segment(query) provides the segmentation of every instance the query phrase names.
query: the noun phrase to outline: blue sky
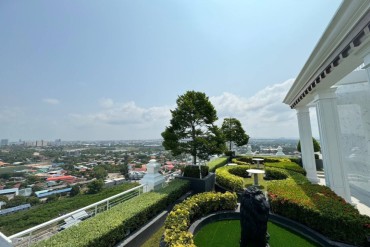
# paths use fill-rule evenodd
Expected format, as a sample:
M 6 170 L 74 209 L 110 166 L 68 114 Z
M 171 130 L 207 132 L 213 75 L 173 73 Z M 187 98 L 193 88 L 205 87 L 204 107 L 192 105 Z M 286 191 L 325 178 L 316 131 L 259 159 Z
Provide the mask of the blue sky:
M 205 91 L 216 108 L 220 119 L 231 116 L 239 118 L 250 137 L 297 137 L 298 133 L 295 112 L 281 102 L 294 79 L 298 74 L 340 4 L 339 0 L 242 1 L 148 0 L 112 1 L 19 1 L 5 0 L 0 2 L 0 138 L 31 140 L 39 139 L 52 140 L 59 138 L 63 140 L 158 139 L 170 119 L 169 109 L 173 109 L 177 97 L 189 90 Z

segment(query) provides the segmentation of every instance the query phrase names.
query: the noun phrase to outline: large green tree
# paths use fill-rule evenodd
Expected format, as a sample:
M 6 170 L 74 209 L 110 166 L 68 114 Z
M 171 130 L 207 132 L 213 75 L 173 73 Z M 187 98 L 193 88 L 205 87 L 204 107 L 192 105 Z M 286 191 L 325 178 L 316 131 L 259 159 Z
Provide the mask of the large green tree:
M 207 160 L 210 155 L 222 153 L 226 148 L 223 136 L 221 130 L 213 123 L 218 119 L 216 111 L 206 95 L 202 92 L 188 91 L 183 95 L 179 96 L 177 100 L 177 107 L 175 110 L 171 110 L 172 118 L 170 122 L 170 126 L 166 127 L 165 131 L 161 134 L 164 139 L 163 145 L 166 150 L 171 150 L 174 155 L 179 155 L 184 153 L 191 154 L 193 158 L 193 164 L 195 165 L 198 158 L 205 160 Z
M 232 143 L 234 143 L 238 146 L 242 146 L 247 144 L 249 140 L 249 137 L 245 132 L 239 120 L 235 118 L 225 118 L 222 125 L 221 129 L 223 133 L 224 137 L 227 142 L 229 142 L 229 150 L 231 154 L 231 147 Z

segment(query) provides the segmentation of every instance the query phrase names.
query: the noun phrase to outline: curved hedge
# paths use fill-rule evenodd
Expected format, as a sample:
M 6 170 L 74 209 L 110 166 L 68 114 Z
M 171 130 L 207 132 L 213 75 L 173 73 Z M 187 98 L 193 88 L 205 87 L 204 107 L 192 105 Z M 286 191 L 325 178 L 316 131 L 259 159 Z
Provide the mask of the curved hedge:
M 334 193 L 330 188 L 297 179 L 298 175 L 294 177 L 290 176 L 285 180 L 271 181 L 268 186 L 268 196 L 272 212 L 287 217 L 303 224 L 311 228 L 336 241 L 344 242 L 360 246 L 366 246 L 366 239 L 370 234 L 370 217 L 361 215 L 356 208 Z M 289 172 L 290 175 L 296 172 Z
M 242 173 L 247 174 L 246 170 L 251 168 L 250 167 L 249 165 L 239 165 L 237 166 L 225 166 L 216 170 L 216 183 L 225 188 L 229 190 L 234 192 L 241 191 L 244 189 L 244 181 L 242 177 L 246 177 L 240 175 L 244 174 Z
M 304 175 L 306 175 L 306 171 L 300 166 L 294 162 L 290 162 L 290 161 L 288 162 L 277 162 L 271 163 L 265 162 L 265 164 L 264 164 L 266 168 L 268 167 L 279 168 L 288 170 L 303 174 Z
M 181 180 L 173 180 L 169 186 L 157 192 L 148 192 L 120 204 L 107 211 L 101 213 L 90 219 L 85 220 L 76 225 L 64 230 L 48 239 L 37 243 L 32 246 L 39 247 L 46 247 L 50 246 L 57 247 L 83 247 L 94 246 L 99 247 L 114 246 L 119 242 L 125 238 L 125 233 L 134 231 L 142 226 L 173 202 L 187 192 L 189 188 L 188 182 Z
M 205 192 L 205 193 L 198 194 L 191 197 L 181 203 L 176 205 L 168 215 L 165 221 L 164 241 L 168 247 L 183 246 L 194 247 L 193 235 L 188 230 L 192 222 L 206 215 L 217 211 L 226 210 L 234 210 L 237 205 L 237 197 L 235 193 L 226 192 L 226 193 Z
M 296 164 L 285 160 L 280 162 L 265 163 L 266 177 L 270 180 L 267 187 L 269 200 L 272 212 L 294 220 L 307 226 L 335 241 L 343 242 L 360 246 L 366 246 L 367 237 L 370 236 L 370 217 L 362 215 L 353 206 L 337 195 L 328 187 L 310 183 L 308 179 L 304 176 L 306 174 L 304 170 Z M 231 166 L 227 167 L 216 169 L 216 183 L 231 191 L 239 191 L 243 189 L 243 180 L 241 176 L 237 176 L 231 172 L 233 168 L 238 166 Z M 242 170 L 246 170 L 246 166 L 240 166 Z

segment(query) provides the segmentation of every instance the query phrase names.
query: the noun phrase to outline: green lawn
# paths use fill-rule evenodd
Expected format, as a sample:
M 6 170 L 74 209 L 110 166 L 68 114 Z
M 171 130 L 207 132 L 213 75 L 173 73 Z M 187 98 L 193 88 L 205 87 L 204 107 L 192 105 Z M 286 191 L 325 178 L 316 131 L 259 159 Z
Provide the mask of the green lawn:
M 214 247 L 222 247 L 226 246 L 231 247 L 239 247 L 240 233 L 240 224 L 239 220 L 229 220 L 227 221 L 220 221 L 207 225 L 200 230 L 196 235 L 194 239 L 196 246 L 201 247 L 211 246 Z M 296 234 L 291 231 L 276 224 L 268 222 L 268 231 L 270 235 L 270 239 L 269 243 L 271 247 L 315 247 L 319 245 L 308 240 L 302 236 Z
M 264 175 L 265 174 L 258 174 L 258 177 L 259 187 L 262 191 L 266 191 L 267 189 L 267 181 L 263 179 Z M 243 178 L 244 182 L 244 187 L 246 188 L 253 185 L 254 181 L 253 175 L 251 178 Z

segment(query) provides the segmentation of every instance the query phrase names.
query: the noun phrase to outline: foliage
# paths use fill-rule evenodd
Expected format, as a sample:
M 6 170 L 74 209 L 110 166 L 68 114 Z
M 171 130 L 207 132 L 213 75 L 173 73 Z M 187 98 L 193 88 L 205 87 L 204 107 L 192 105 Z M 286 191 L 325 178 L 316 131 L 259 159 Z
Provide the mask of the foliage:
M 249 140 L 249 137 L 245 132 L 239 120 L 235 118 L 225 118 L 222 125 L 221 130 L 223 134 L 226 141 L 230 143 L 229 150 L 230 152 L 231 150 L 231 143 L 233 142 L 238 146 L 242 146 L 247 144 Z
M 193 157 L 193 164 L 197 164 L 197 157 L 204 160 L 208 160 L 209 155 L 220 154 L 225 150 L 225 144 L 221 130 L 213 123 L 217 120 L 216 110 L 204 93 L 192 91 L 188 91 L 183 95 L 179 96 L 177 100 L 177 108 L 171 112 L 172 114 L 172 118 L 169 125 L 162 134 L 164 140 L 162 144 L 166 150 L 171 150 L 174 156 L 184 153 L 191 154 Z
M 0 203 L 1 201 L 4 202 L 8 202 L 8 197 L 3 195 L 0 195 Z
M 205 192 L 205 193 L 198 194 L 191 197 L 181 203 L 177 204 L 168 215 L 165 221 L 165 225 L 164 240 L 169 247 L 178 246 L 195 246 L 193 240 L 193 235 L 187 231 L 191 223 L 200 218 L 211 213 L 222 210 L 234 210 L 237 205 L 237 197 L 235 193 L 226 192 L 226 193 Z
M 238 158 L 234 158 L 233 160 L 232 158 L 232 163 L 234 163 L 240 165 L 249 165 L 249 166 L 253 163 L 249 162 L 251 163 L 243 161 L 242 161 Z
M 140 195 L 116 206 L 109 210 L 99 214 L 93 218 L 80 222 L 78 226 L 73 226 L 53 236 L 47 240 L 36 243 L 34 247 L 49 246 L 59 247 L 64 246 L 84 247 L 91 246 L 99 247 L 114 246 L 120 241 L 124 239 L 126 233 L 132 232 L 139 228 L 182 195 L 188 190 L 188 182 L 180 180 L 173 180 L 169 186 L 157 192 L 151 192 Z
M 370 233 L 370 218 L 366 216 L 359 214 L 358 210 L 338 196 L 327 187 L 309 183 L 298 183 L 292 177 L 285 180 L 272 181 L 269 185 L 268 190 L 268 195 L 272 212 L 276 213 L 297 221 L 317 231 L 333 240 L 358 245 L 364 245 L 366 238 Z
M 48 203 L 58 201 L 59 197 L 58 195 L 54 194 L 49 196 L 48 197 L 46 202 Z
M 233 174 L 241 174 L 242 172 L 246 173 L 246 170 L 251 168 L 247 165 L 239 165 L 237 166 L 225 166 L 216 170 L 216 183 L 221 186 L 231 191 L 236 192 L 242 191 L 244 189 L 244 185 L 243 178 L 239 176 Z
M 115 186 L 111 188 L 103 189 L 103 191 L 97 194 L 80 194 L 74 197 L 70 197 L 62 198 L 61 197 L 59 201 L 33 206 L 27 211 L 22 211 L 8 215 L 0 216 L 0 232 L 1 232 L 8 236 L 42 223 L 57 217 L 61 214 L 68 213 L 78 209 L 89 205 L 127 190 L 139 185 L 136 183 L 126 183 L 121 185 Z
M 300 166 L 293 162 L 288 162 L 270 163 L 266 163 L 265 161 L 265 167 L 269 167 L 280 168 L 293 171 L 300 173 L 304 175 L 306 175 L 306 171 L 301 167 Z
M 80 192 L 80 186 L 76 184 L 77 185 L 73 185 L 70 192 L 70 196 L 72 197 L 78 195 Z
M 87 185 L 88 189 L 87 193 L 90 194 L 95 194 L 101 191 L 102 191 L 104 185 L 104 181 L 99 179 L 97 180 L 95 180 L 91 182 Z
M 185 167 L 184 166 L 184 171 L 183 175 L 184 177 L 188 177 L 199 178 L 200 171 L 198 170 L 201 169 L 201 172 L 202 178 L 208 175 L 209 171 L 209 167 L 207 166 L 199 166 L 189 165 Z
M 95 166 L 93 170 L 94 172 L 94 178 L 99 179 L 105 179 L 107 177 L 108 173 L 102 166 Z
M 207 163 L 208 168 L 209 166 L 209 171 L 211 172 L 215 172 L 216 169 L 225 165 L 226 163 L 227 165 L 227 158 L 225 157 L 220 157 L 222 158 L 218 158 L 211 161 Z
M 312 137 L 313 145 L 314 152 L 320 152 L 321 150 L 320 144 L 318 142 L 314 137 Z M 301 151 L 301 147 L 300 140 L 297 145 L 297 149 L 300 153 Z

